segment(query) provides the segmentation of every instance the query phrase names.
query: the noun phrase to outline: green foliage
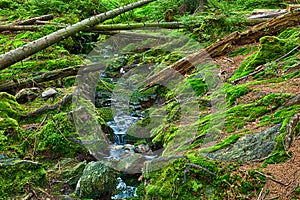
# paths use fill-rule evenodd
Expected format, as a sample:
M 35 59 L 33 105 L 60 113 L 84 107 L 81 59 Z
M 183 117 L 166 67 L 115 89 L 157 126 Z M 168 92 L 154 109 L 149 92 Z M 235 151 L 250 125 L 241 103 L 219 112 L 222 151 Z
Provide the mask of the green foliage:
M 251 47 L 246 46 L 248 47 L 243 47 L 238 49 L 229 55 L 229 57 L 234 57 L 240 55 L 246 55 L 250 53 L 251 52 L 258 50 L 258 47 L 254 46 L 249 46 Z
M 1 198 L 8 199 L 15 198 L 17 195 L 22 194 L 27 194 L 28 193 L 27 188 L 29 188 L 33 189 L 36 187 L 42 187 L 46 185 L 47 184 L 46 179 L 46 172 L 40 165 L 26 164 L 17 164 L 13 166 L 2 167 L 0 169 L 0 194 Z
M 243 134 L 234 134 L 225 138 L 219 143 L 213 146 L 208 148 L 203 148 L 199 150 L 202 152 L 206 152 L 210 153 L 216 151 L 220 149 L 222 149 L 230 145 L 231 144 L 235 143 L 242 135 Z
M 37 146 L 37 150 L 40 152 L 51 152 L 51 157 L 53 158 L 57 158 L 58 156 L 71 157 L 77 154 L 78 152 L 83 150 L 82 147 L 68 139 L 68 138 L 72 137 L 75 133 L 75 131 L 72 126 L 68 120 L 66 113 L 62 113 L 55 115 L 52 120 L 47 120 L 47 123 L 41 130 L 37 135 L 39 138 L 39 142 Z
M 228 84 L 224 84 L 224 85 L 226 89 L 226 98 L 229 106 L 231 106 L 235 103 L 236 99 L 244 95 L 248 94 L 251 90 L 248 86 L 244 84 L 242 85 L 233 86 Z
M 248 9 L 269 8 L 278 8 L 280 6 L 284 7 L 285 3 L 285 1 L 281 0 L 277 1 L 279 0 L 236 0 L 235 3 L 240 6 L 244 9 Z
M 0 92 L 0 117 L 10 117 L 14 119 L 19 119 L 24 109 L 18 104 L 14 96 L 13 96 L 9 94 L 4 92 Z

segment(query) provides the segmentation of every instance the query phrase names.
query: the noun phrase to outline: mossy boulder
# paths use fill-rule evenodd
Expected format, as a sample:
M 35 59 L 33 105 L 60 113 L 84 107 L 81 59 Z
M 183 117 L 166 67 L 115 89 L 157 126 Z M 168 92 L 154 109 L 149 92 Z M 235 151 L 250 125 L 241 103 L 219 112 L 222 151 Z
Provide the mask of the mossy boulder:
M 76 191 L 75 192 L 78 197 L 83 198 L 103 198 L 106 196 L 110 195 L 115 190 L 116 186 L 116 175 L 114 171 L 110 168 L 103 164 L 103 163 L 99 161 L 97 162 L 91 162 L 87 164 L 83 172 L 83 174 L 79 180 L 76 187 Z
M 280 124 L 270 128 L 258 133 L 252 134 L 248 134 L 240 138 L 233 144 L 226 148 L 221 149 L 215 152 L 210 153 L 206 154 L 213 159 L 228 161 L 249 161 L 258 160 L 266 157 L 271 154 L 276 144 L 276 137 L 280 134 L 280 130 L 281 124 Z
M 21 114 L 21 113 L 24 109 L 18 104 L 15 97 L 9 94 L 4 92 L 0 92 L 0 117 L 9 117 L 17 120 L 20 118 Z

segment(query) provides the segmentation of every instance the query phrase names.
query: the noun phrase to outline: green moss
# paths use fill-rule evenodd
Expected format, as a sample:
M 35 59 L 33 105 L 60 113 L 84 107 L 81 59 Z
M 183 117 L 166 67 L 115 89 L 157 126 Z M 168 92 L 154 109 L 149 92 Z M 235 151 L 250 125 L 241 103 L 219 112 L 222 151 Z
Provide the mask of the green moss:
M 230 145 L 231 144 L 235 143 L 242 135 L 243 134 L 236 134 L 229 136 L 223 139 L 222 142 L 219 143 L 209 148 L 200 149 L 201 152 L 210 152 L 208 153 L 212 152 L 217 151 L 217 150 L 225 148 L 225 147 Z
M 269 115 L 266 115 L 261 118 L 260 123 L 259 125 L 262 126 L 273 124 L 278 124 L 282 122 L 286 119 L 289 118 L 295 114 L 300 112 L 300 105 L 294 105 L 292 106 L 278 110 L 276 112 Z
M 14 119 L 8 117 L 6 118 L 0 118 L 0 130 L 5 130 L 3 131 L 11 130 L 15 131 L 18 130 L 19 126 L 18 122 Z
M 186 159 L 177 159 L 159 171 L 153 171 L 148 174 L 148 183 L 145 188 L 146 192 L 146 199 L 224 199 L 229 197 L 233 199 L 238 195 L 242 198 L 248 195 L 253 197 L 257 196 L 257 191 L 259 191 L 266 181 L 265 177 L 262 177 L 252 172 L 247 173 L 242 177 L 237 174 L 233 175 L 236 170 L 238 165 L 234 163 L 226 164 L 210 160 L 199 153 L 191 152 L 187 154 L 188 163 Z M 190 163 L 200 166 L 200 168 L 190 166 L 187 171 L 187 169 Z M 204 168 L 215 174 L 212 175 L 203 170 L 201 170 Z
M 258 47 L 254 46 L 249 46 L 251 47 L 243 47 L 238 49 L 229 55 L 229 57 L 234 57 L 240 55 L 246 55 L 253 51 L 258 50 Z
M 224 86 L 226 89 L 226 98 L 229 106 L 233 105 L 235 103 L 236 99 L 244 95 L 248 94 L 251 90 L 246 84 L 245 84 L 234 86 L 228 84 L 224 84 Z
M 15 97 L 9 94 L 4 92 L 0 92 L 0 117 L 10 117 L 17 120 L 19 119 L 21 115 L 24 108 L 21 107 L 16 101 Z
M 226 130 L 228 133 L 233 132 L 238 129 L 242 128 L 247 122 L 251 122 L 264 115 L 269 112 L 274 110 L 285 103 L 286 101 L 290 96 L 289 94 L 270 94 L 259 100 L 250 104 L 240 105 L 233 107 L 227 111 L 226 122 L 225 121 L 226 126 Z
M 46 179 L 46 172 L 40 165 L 26 164 L 17 164 L 13 166 L 3 167 L 3 165 L 0 169 L 0 197 L 6 199 L 15 198 L 17 195 L 26 194 L 28 193 L 27 188 L 29 187 L 35 190 L 36 187 L 43 187 L 47 184 Z
M 37 135 L 39 139 L 37 146 L 37 152 L 46 152 L 51 153 L 51 158 L 56 158 L 59 156 L 67 157 L 71 157 L 75 155 L 81 151 L 84 151 L 83 147 L 80 146 L 76 143 L 71 141 L 69 138 L 74 136 L 76 133 L 72 125 L 68 120 L 66 113 L 59 113 L 61 114 L 54 115 L 53 118 L 46 121 L 46 124 Z
M 152 133 L 152 135 L 156 135 L 153 139 L 152 141 L 154 144 L 158 144 L 161 143 L 165 146 L 176 136 L 178 129 L 178 127 L 176 125 L 172 124 L 168 124 L 166 127 L 162 126 L 162 128 L 159 128 L 155 134 Z
M 103 120 L 107 122 L 108 121 L 113 121 L 113 114 L 111 109 L 109 108 L 97 108 L 97 111 L 99 115 Z
M 277 37 L 273 36 L 266 36 L 261 38 L 260 40 L 260 44 L 259 51 L 247 57 L 242 63 L 239 68 L 235 73 L 230 79 L 232 81 L 238 78 L 246 75 L 254 71 L 254 69 L 260 65 L 263 65 L 269 62 L 273 61 L 282 56 L 291 50 L 296 46 L 300 44 L 300 40 L 298 36 L 299 36 L 300 32 L 299 31 L 294 29 L 293 31 L 289 30 L 286 31 Z

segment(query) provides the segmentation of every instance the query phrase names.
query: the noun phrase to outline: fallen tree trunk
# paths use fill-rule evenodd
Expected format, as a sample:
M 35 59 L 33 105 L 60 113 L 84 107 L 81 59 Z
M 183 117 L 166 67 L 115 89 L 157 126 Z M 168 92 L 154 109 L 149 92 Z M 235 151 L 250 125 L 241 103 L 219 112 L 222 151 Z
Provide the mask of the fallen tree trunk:
M 18 82 L 11 81 L 0 85 L 0 91 L 5 91 L 7 92 L 13 90 L 17 88 L 21 88 L 37 86 L 38 83 L 40 83 L 58 79 L 61 78 L 75 75 L 77 74 L 79 69 L 84 66 L 72 66 L 74 67 L 70 67 L 63 69 L 56 70 L 44 73 L 45 74 L 40 75 L 30 78 L 18 80 Z
M 248 19 L 253 19 L 268 18 L 273 18 L 273 17 L 287 13 L 287 10 L 285 9 L 281 9 L 283 10 L 268 10 L 270 11 L 265 10 L 265 12 L 260 12 L 260 13 L 258 12 L 254 14 L 248 16 Z
M 119 30 L 127 30 L 140 28 L 153 27 L 157 27 L 171 29 L 183 28 L 184 27 L 184 23 L 180 22 L 162 22 L 158 23 L 142 23 L 124 24 L 120 24 L 102 25 L 98 25 L 92 28 L 91 30 L 96 31 L 102 31 Z
M 25 115 L 21 116 L 21 119 L 27 119 L 25 118 L 36 116 L 41 114 L 47 111 L 53 110 L 57 110 L 56 109 L 65 105 L 71 101 L 73 96 L 73 94 L 69 94 L 67 95 L 59 102 L 54 105 L 48 105 L 44 107 L 38 109 Z
M 0 58 L 0 70 L 8 67 L 22 60 L 27 57 L 32 55 L 46 48 L 47 47 L 60 41 L 79 32 L 94 26 L 101 22 L 114 17 L 125 12 L 144 5 L 151 2 L 156 0 L 140 0 L 140 1 L 106 12 L 89 18 L 75 24 L 59 30 L 55 32 L 41 38 L 9 52 L 1 55 Z
M 292 13 L 288 13 L 284 15 L 278 17 L 266 22 L 256 25 L 245 31 L 241 33 L 235 32 L 219 40 L 215 43 L 209 46 L 204 49 L 197 52 L 179 60 L 163 70 L 156 74 L 148 78 L 145 82 L 147 85 L 144 90 L 157 84 L 157 83 L 166 82 L 172 79 L 176 76 L 175 70 L 184 75 L 192 73 L 197 65 L 204 63 L 209 59 L 219 56 L 223 55 L 229 52 L 237 45 L 241 45 L 253 43 L 258 41 L 262 37 L 266 35 L 274 35 L 289 27 L 295 26 L 300 24 L 300 10 L 297 10 Z
M 113 31 L 122 30 L 139 29 L 137 28 L 157 27 L 171 29 L 175 29 L 182 28 L 184 27 L 184 23 L 180 22 L 164 22 L 160 23 L 142 23 L 122 24 L 101 25 L 98 25 L 92 28 L 83 31 L 92 32 Z M 54 25 L 58 28 L 64 28 L 68 26 L 62 24 L 44 21 L 36 21 L 36 24 L 43 24 L 43 25 L 16 25 L 12 24 L 4 25 L 0 25 L 0 32 L 3 31 L 13 31 L 26 30 L 34 31 L 38 30 L 48 24 L 50 25 Z
M 34 24 L 37 20 L 43 21 L 47 21 L 53 19 L 54 17 L 54 15 L 52 14 L 47 14 L 49 15 L 38 16 L 40 17 L 29 18 L 31 19 L 21 21 L 14 23 L 10 24 L 13 25 L 11 24 L 18 25 L 30 25 Z
M 14 89 L 21 89 L 27 87 L 33 87 L 38 85 L 38 83 L 41 83 L 54 80 L 61 78 L 78 75 L 77 74 L 81 67 L 83 69 L 83 73 L 88 73 L 92 72 L 99 71 L 99 66 L 96 64 L 91 64 L 89 65 L 82 65 L 74 66 L 62 69 L 60 69 L 44 73 L 44 74 L 29 78 L 25 79 L 21 79 L 16 82 L 12 81 L 0 85 L 0 92 L 7 92 L 11 93 Z
M 0 25 L 0 32 L 5 31 L 18 31 L 22 30 L 27 31 L 35 31 L 39 29 L 40 27 L 41 29 L 41 26 L 31 25 L 19 25 L 21 26 L 17 25 Z

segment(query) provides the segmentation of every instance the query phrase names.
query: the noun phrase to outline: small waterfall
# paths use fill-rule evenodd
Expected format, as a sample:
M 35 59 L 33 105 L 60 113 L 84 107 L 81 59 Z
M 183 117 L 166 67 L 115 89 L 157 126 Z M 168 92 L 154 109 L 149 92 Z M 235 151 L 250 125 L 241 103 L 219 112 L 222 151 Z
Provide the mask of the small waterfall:
M 118 192 L 119 193 L 111 197 L 111 199 L 123 199 L 130 198 L 136 196 L 135 192 L 136 188 L 136 187 L 131 186 L 127 186 L 125 182 L 119 177 L 117 178 L 118 184 L 116 188 Z

